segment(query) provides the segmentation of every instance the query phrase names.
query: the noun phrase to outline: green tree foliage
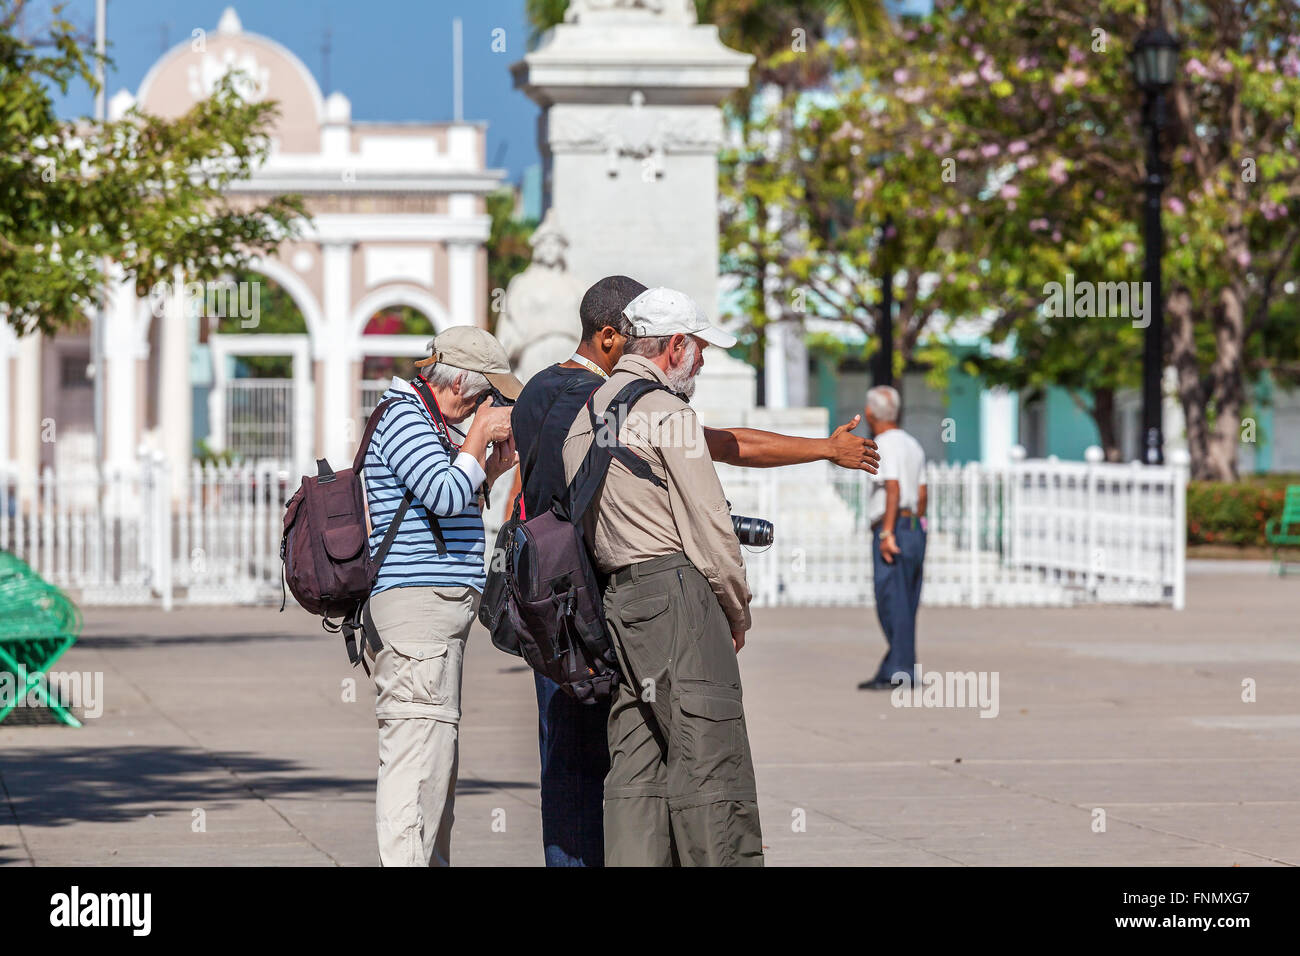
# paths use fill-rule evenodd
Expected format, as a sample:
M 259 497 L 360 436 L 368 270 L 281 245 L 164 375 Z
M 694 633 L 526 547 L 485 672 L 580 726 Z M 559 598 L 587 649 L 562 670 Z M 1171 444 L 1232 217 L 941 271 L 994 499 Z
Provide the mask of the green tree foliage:
M 974 5 L 938 0 L 934 15 L 909 48 L 902 67 L 926 78 L 917 93 L 916 107 L 938 116 L 953 140 L 938 156 L 955 157 L 960 175 L 989 186 L 987 221 L 995 239 L 981 289 L 1000 313 L 995 335 L 1014 337 L 1024 362 L 986 368 L 993 377 L 1018 385 L 1029 376 L 1091 389 L 1094 416 L 1106 417 L 1114 390 L 1137 384 L 1142 339 L 1127 315 L 1080 317 L 1046 315 L 1039 309 L 1047 282 L 1064 282 L 1067 272 L 1092 283 L 1142 281 L 1141 185 L 1146 172 L 1138 93 L 1127 63 L 1129 46 L 1145 21 L 1147 5 L 1133 0 L 1039 0 Z M 1268 367 L 1294 381 L 1295 307 L 1279 298 L 1284 282 L 1297 273 L 1296 245 L 1300 237 L 1296 111 L 1300 98 L 1300 8 L 1292 2 L 1166 3 L 1170 29 L 1184 41 L 1179 79 L 1170 95 L 1170 179 L 1163 216 L 1169 240 L 1165 266 L 1169 327 L 1165 353 L 1176 370 L 1195 476 L 1225 480 L 1234 478 L 1247 378 Z
M 243 102 L 230 76 L 184 116 L 172 121 L 133 110 L 116 122 L 64 121 L 56 117 L 50 93 L 82 82 L 94 87 L 93 53 L 56 6 L 51 24 L 36 36 L 23 36 L 23 0 L 0 0 L 0 310 L 17 330 L 51 332 L 75 322 L 100 303 L 108 259 L 118 263 L 143 297 L 158 281 L 170 281 L 179 265 L 188 280 L 215 279 L 293 235 L 306 210 L 298 197 L 277 196 L 256 201 L 226 195 L 227 186 L 248 176 L 269 152 L 268 131 L 275 116 L 275 104 Z
M 792 105 L 797 162 L 778 163 L 768 144 L 780 141 L 780 111 L 745 117 L 744 148 L 737 151 L 724 195 L 737 214 L 724 233 L 724 245 L 751 285 L 750 308 L 756 310 L 765 274 L 791 274 L 815 301 L 811 311 L 873 328 L 878 292 L 871 277 L 889 271 L 900 303 L 900 361 L 926 329 L 935 333 L 959 317 L 1015 350 L 976 363 L 989 380 L 1020 388 L 1057 384 L 1074 389 L 1095 420 L 1110 457 L 1118 456 L 1115 394 L 1140 382 L 1142 331 L 1134 309 L 1089 316 L 1045 311 L 1049 284 L 1142 282 L 1141 184 L 1146 174 L 1139 99 L 1128 63 L 1128 46 L 1144 24 L 1148 5 L 1134 0 L 1011 0 L 996 4 L 936 0 L 933 16 L 816 48 L 826 79 L 817 94 L 801 94 Z M 1170 97 L 1168 140 L 1171 180 L 1166 193 L 1168 358 L 1176 371 L 1195 475 L 1233 479 L 1248 378 L 1268 369 L 1284 385 L 1300 376 L 1297 301 L 1283 291 L 1296 276 L 1300 241 L 1300 153 L 1294 116 L 1300 100 L 1300 6 L 1290 2 L 1166 4 L 1170 29 L 1184 40 L 1180 78 Z M 765 206 L 794 196 L 802 243 L 791 243 L 789 225 L 771 217 Z M 899 234 L 893 254 L 878 237 L 888 215 Z

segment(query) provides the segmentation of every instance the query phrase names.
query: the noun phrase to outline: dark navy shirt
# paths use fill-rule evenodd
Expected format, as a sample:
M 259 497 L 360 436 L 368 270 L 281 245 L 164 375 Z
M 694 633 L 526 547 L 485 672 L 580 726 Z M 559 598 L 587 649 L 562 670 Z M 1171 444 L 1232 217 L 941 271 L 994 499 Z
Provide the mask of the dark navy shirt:
M 529 518 L 550 509 L 553 496 L 562 496 L 567 488 L 562 453 L 564 442 L 571 425 L 593 392 L 606 380 L 585 367 L 575 369 L 554 365 L 539 372 L 529 379 L 512 409 L 512 427 L 516 448 L 524 475 L 524 515 Z M 526 466 L 535 444 L 536 458 L 530 470 Z

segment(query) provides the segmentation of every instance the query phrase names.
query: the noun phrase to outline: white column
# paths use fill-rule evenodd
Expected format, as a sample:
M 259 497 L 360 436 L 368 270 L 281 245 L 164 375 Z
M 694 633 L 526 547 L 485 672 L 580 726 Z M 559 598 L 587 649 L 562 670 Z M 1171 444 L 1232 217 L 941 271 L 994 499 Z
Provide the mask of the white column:
M 982 391 L 980 398 L 980 416 L 981 460 L 986 466 L 996 468 L 1006 467 L 1011 462 L 1011 449 L 1017 443 L 1018 395 L 1003 387 Z
M 107 435 L 105 463 L 128 470 L 136 467 L 141 428 L 137 375 L 139 360 L 148 356 L 141 339 L 141 331 L 138 319 L 139 301 L 136 296 L 133 283 L 122 278 L 122 269 L 114 264 L 109 271 L 109 297 L 105 309 L 104 360 L 106 376 L 104 382 L 104 425 Z
M 305 469 L 304 474 L 313 474 L 309 467 L 312 461 L 312 449 L 314 433 L 314 404 L 312 398 L 314 392 L 313 369 L 307 342 L 303 340 L 301 347 L 295 347 L 293 358 L 294 400 L 294 435 L 293 444 L 294 468 Z
M 319 397 L 323 424 L 323 447 L 316 452 L 329 459 L 333 467 L 342 467 L 354 450 L 349 445 L 351 406 L 351 390 L 355 384 L 351 379 L 351 363 L 354 357 L 351 331 L 348 327 L 351 305 L 351 269 L 352 247 L 350 243 L 322 243 L 324 286 L 322 309 L 325 327 L 321 338 L 315 342 L 315 357 L 323 362 L 324 376 L 324 393 Z
M 453 241 L 448 243 L 449 285 L 448 304 L 452 323 L 458 325 L 480 325 L 477 307 L 478 280 L 476 266 L 476 254 L 479 243 Z
M 172 499 L 182 499 L 188 488 L 189 465 L 193 456 L 193 392 L 190 380 L 190 318 L 186 305 L 183 271 L 176 269 L 172 281 L 172 293 L 159 316 L 153 320 L 161 323 L 158 396 L 159 422 L 159 443 L 169 466 Z
M 13 459 L 21 476 L 34 478 L 38 472 L 40 460 L 40 442 L 42 407 L 42 350 L 43 336 L 34 332 L 18 340 L 14 380 L 14 406 L 10 418 L 13 430 Z
M 785 408 L 789 407 L 785 329 L 782 325 L 774 323 L 766 327 L 764 358 L 765 394 L 765 405 L 769 408 Z

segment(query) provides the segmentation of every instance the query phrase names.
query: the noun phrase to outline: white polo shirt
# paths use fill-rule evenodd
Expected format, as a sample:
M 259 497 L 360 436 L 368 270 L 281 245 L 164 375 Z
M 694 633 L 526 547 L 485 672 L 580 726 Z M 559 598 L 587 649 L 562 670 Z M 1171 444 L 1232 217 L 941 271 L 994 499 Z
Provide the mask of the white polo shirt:
M 870 499 L 869 520 L 872 525 L 884 516 L 886 508 L 886 495 L 885 484 L 886 480 L 896 480 L 899 484 L 899 496 L 898 509 L 917 511 L 919 488 L 925 484 L 925 457 L 923 449 L 917 440 L 900 428 L 893 428 L 874 436 L 880 456 L 878 474 L 873 478 L 874 486 Z

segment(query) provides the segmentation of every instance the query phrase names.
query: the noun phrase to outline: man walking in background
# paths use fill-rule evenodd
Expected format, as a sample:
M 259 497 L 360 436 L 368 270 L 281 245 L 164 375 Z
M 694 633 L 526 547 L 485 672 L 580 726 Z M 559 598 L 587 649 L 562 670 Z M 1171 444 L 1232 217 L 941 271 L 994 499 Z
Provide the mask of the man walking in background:
M 605 382 L 622 356 L 632 328 L 623 311 L 647 287 L 628 276 L 609 276 L 588 288 L 580 305 L 581 342 L 570 360 L 548 367 L 528 380 L 512 414 L 513 435 L 520 462 L 520 474 L 511 499 L 522 490 L 524 516 L 534 516 L 549 508 L 553 497 L 565 495 L 567 484 L 561 450 L 571 425 L 590 395 Z M 607 727 L 610 705 L 607 699 L 586 705 L 567 696 L 552 680 L 535 673 L 538 704 L 542 824 L 545 861 L 548 866 L 601 866 L 604 860 L 603 813 L 604 779 L 610 767 Z M 874 443 L 851 434 L 858 423 L 857 417 L 825 438 L 800 438 L 752 429 L 702 429 L 711 459 L 740 466 L 763 467 L 827 460 L 841 467 L 874 472 L 878 459 Z
M 870 500 L 869 517 L 872 526 L 873 578 L 876 612 L 889 648 L 874 677 L 858 685 L 859 689 L 889 689 L 899 681 L 911 684 L 916 677 L 915 626 L 921 591 L 926 540 L 923 522 L 927 504 L 924 451 L 918 441 L 899 427 L 900 394 L 891 386 L 878 386 L 867 391 L 866 419 L 879 449 L 881 463 Z

